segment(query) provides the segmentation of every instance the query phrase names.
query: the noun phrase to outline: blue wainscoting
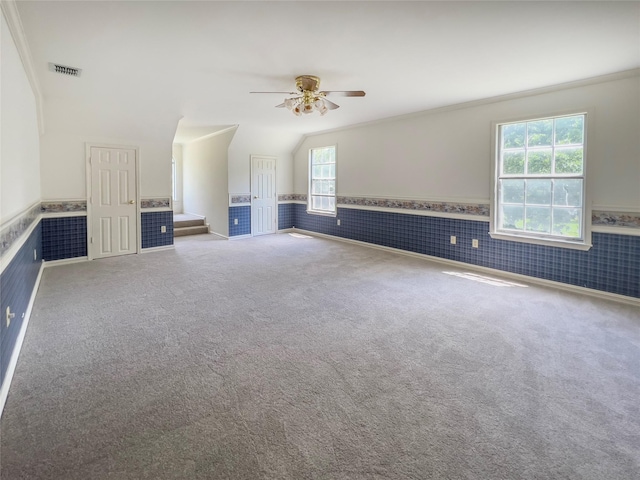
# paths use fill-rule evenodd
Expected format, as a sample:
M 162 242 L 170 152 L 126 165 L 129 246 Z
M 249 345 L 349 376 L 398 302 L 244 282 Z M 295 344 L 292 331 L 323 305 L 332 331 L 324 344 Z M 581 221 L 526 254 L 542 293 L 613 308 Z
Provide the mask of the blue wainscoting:
M 597 233 L 592 234 L 593 247 L 588 251 L 546 246 L 492 239 L 489 235 L 489 222 L 477 221 L 345 208 L 338 208 L 338 217 L 308 215 L 305 204 L 287 204 L 293 206 L 292 223 L 284 223 L 281 216 L 280 228 L 297 228 L 457 261 L 632 297 L 640 298 L 640 236 Z M 457 245 L 450 245 L 450 235 L 457 236 Z M 472 239 L 479 239 L 479 248 L 472 248 Z M 282 214 L 289 208 L 283 204 Z M 337 226 L 337 219 L 341 219 L 341 225 Z
M 278 204 L 278 229 L 280 230 L 292 228 L 295 226 L 294 218 L 295 216 L 295 204 L 291 203 Z
M 235 206 L 229 207 L 228 220 L 229 218 L 229 237 L 243 235 L 247 235 L 251 234 L 251 208 L 250 204 L 245 206 Z M 236 225 L 234 221 L 236 219 L 239 221 Z
M 22 317 L 26 312 L 38 275 L 42 260 L 42 226 L 38 224 L 22 246 L 16 255 L 0 275 L 0 312 L 2 312 L 2 320 L 0 324 L 0 384 L 4 383 L 6 372 L 24 321 Z M 8 328 L 4 317 L 7 307 L 11 307 L 11 311 L 16 313 Z M 37 252 L 34 260 L 34 250 Z
M 42 236 L 43 258 L 47 261 L 57 260 L 87 256 L 87 216 L 75 216 L 73 217 L 47 218 L 42 219 Z
M 149 248 L 173 245 L 174 239 L 173 211 L 159 211 L 157 212 L 142 212 L 141 217 L 141 226 L 142 248 Z M 166 226 L 166 232 L 162 233 L 162 226 Z

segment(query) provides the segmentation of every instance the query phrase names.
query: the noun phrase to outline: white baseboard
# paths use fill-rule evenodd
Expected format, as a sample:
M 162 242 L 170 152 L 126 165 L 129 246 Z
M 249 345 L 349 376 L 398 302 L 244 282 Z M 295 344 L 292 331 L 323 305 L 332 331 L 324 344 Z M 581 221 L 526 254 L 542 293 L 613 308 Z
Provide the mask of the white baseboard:
M 640 298 L 636 298 L 602 291 L 535 277 L 500 270 L 448 259 L 407 251 L 389 247 L 335 236 L 294 228 L 279 231 L 280 233 L 297 232 L 313 236 L 355 244 L 367 247 L 421 259 L 452 266 L 462 269 L 472 270 L 529 283 L 587 295 L 603 299 L 615 301 L 638 307 L 640 307 Z
M 0 416 L 2 415 L 8 396 L 10 387 L 17 364 L 19 356 L 24 340 L 26 333 L 32 310 L 41 279 L 45 264 L 45 262 L 42 262 L 33 288 L 20 331 L 15 344 L 6 372 L 4 380 L 0 389 Z
M 83 262 L 88 261 L 88 257 L 86 256 L 82 256 L 80 257 L 76 257 L 65 259 L 56 260 L 48 261 L 44 261 L 44 266 L 48 268 L 49 267 L 57 266 L 66 264 L 70 264 Z
M 141 253 L 149 253 L 166 250 L 171 250 L 175 248 L 175 247 L 172 243 L 171 245 L 161 246 L 156 247 L 142 248 L 140 252 Z
M 254 237 L 250 234 L 243 234 L 245 235 L 241 235 L 231 236 L 227 238 L 230 240 L 238 240 L 243 239 L 250 238 Z

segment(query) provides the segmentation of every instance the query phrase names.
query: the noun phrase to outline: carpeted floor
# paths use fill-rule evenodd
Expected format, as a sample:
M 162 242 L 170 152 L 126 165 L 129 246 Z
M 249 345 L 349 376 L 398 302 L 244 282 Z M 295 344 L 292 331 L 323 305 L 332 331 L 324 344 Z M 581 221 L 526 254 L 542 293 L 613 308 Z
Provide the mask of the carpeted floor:
M 334 241 L 281 234 L 236 241 L 217 240 L 212 236 L 178 238 L 173 250 L 46 268 L 1 424 L 1 479 L 15 479 L 593 479 L 636 479 L 640 470 L 640 309 L 536 286 L 512 286 L 442 273 L 463 271 L 417 259 Z

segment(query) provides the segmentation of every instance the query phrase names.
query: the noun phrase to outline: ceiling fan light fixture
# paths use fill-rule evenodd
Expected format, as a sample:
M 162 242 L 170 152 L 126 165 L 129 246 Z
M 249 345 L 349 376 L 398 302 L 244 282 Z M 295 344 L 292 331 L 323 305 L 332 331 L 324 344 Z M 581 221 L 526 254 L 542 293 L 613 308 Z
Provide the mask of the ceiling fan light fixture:
M 325 115 L 328 111 L 337 109 L 340 106 L 324 97 L 328 95 L 333 95 L 349 97 L 365 97 L 365 92 L 361 90 L 355 91 L 320 91 L 320 78 L 312 75 L 302 75 L 295 78 L 297 92 L 249 92 L 252 93 L 276 93 L 295 96 L 289 98 L 285 98 L 283 102 L 275 107 L 279 108 L 284 107 L 291 110 L 294 115 L 299 116 L 303 113 L 310 114 L 316 111 L 321 115 Z

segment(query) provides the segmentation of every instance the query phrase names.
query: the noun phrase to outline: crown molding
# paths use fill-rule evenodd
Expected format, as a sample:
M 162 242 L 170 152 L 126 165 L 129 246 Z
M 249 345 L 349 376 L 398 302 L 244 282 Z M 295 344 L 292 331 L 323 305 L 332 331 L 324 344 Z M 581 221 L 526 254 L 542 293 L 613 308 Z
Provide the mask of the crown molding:
M 575 88 L 631 78 L 636 77 L 640 77 L 640 67 L 628 70 L 622 71 L 553 85 L 496 96 L 424 110 L 345 126 L 341 127 L 303 134 L 303 136 L 294 150 L 294 155 L 307 138 L 320 135 L 344 131 L 375 125 L 388 123 L 433 115 L 453 111 L 497 103 L 510 100 L 514 100 L 534 96 Z
M 42 136 L 45 130 L 44 125 L 43 102 L 40 88 L 33 65 L 33 61 L 24 30 L 17 7 L 17 2 L 14 0 L 1 0 L 0 7 L 6 21 L 22 62 L 24 70 L 32 89 L 35 98 L 39 133 Z

